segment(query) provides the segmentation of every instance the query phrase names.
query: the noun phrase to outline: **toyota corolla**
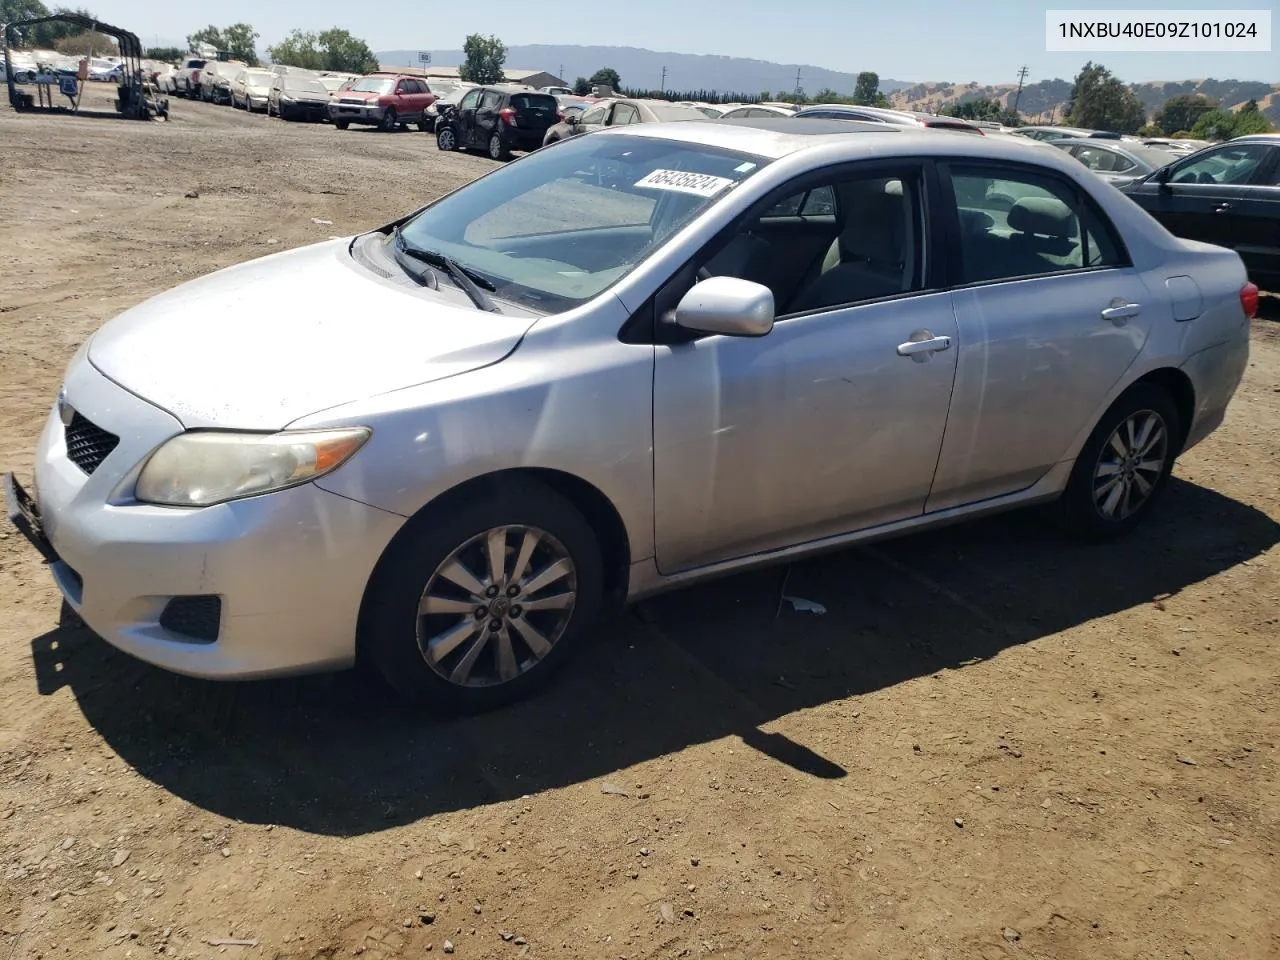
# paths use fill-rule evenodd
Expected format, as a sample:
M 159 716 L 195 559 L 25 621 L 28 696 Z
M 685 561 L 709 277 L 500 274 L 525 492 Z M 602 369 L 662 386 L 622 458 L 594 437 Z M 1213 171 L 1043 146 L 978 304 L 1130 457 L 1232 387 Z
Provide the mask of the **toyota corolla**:
M 381 229 L 249 261 L 163 293 L 107 323 L 74 355 L 40 441 L 30 490 L 8 475 L 9 515 L 43 554 L 65 599 L 91 628 L 123 651 L 185 675 L 231 679 L 344 667 L 367 658 L 409 699 L 445 709 L 484 709 L 529 692 L 584 641 L 601 607 L 744 568 L 1029 504 L 1051 504 L 1076 534 L 1099 539 L 1124 534 L 1151 514 L 1177 457 L 1216 429 L 1247 365 L 1249 320 L 1258 297 L 1234 251 L 1175 238 L 1137 206 L 1064 154 L 1006 140 L 830 121 L 785 118 L 649 124 L 568 140 L 507 165 Z

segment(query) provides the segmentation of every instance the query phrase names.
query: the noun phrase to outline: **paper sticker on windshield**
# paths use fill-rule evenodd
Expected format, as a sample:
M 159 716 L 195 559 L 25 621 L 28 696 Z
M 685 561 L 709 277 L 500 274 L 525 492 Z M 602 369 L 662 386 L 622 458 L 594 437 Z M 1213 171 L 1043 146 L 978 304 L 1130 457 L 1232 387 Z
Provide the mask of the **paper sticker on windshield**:
M 703 197 L 712 197 L 734 183 L 731 179 L 693 172 L 661 169 L 656 169 L 635 183 L 635 187 L 657 189 L 690 194 Z

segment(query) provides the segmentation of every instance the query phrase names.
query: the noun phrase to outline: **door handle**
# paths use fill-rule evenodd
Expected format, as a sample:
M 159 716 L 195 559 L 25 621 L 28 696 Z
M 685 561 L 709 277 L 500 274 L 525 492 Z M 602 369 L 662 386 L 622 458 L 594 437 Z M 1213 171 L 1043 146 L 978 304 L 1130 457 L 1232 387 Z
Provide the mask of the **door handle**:
M 1123 325 L 1126 320 L 1138 316 L 1142 310 L 1140 304 L 1113 300 L 1112 305 L 1101 311 L 1101 317 L 1118 325 Z
M 1220 214 L 1230 212 L 1233 208 L 1231 203 L 1227 202 L 1222 202 L 1216 207 L 1214 212 Z
M 905 357 L 909 357 L 916 362 L 926 362 L 933 353 L 949 349 L 952 339 L 948 336 L 933 337 L 929 331 L 918 331 L 912 334 L 912 340 L 897 346 L 897 355 Z

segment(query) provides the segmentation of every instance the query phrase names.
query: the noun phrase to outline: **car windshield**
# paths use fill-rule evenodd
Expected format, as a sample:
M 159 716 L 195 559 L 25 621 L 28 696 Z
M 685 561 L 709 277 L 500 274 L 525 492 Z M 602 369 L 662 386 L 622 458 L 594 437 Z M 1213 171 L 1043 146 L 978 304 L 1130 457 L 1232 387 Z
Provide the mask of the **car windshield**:
M 244 76 L 244 82 L 249 85 L 264 86 L 269 86 L 274 76 L 270 73 L 265 71 L 247 71 Z
M 319 81 L 324 88 L 329 91 L 335 91 L 341 88 L 346 81 L 343 77 L 324 77 Z
M 766 164 L 765 159 L 704 145 L 644 137 L 603 135 L 569 139 L 550 150 L 535 152 L 452 193 L 408 220 L 401 232 L 406 245 L 445 255 L 492 283 L 495 295 L 550 314 L 571 309 L 613 286 L 678 231 Z
M 298 78 L 286 76 L 283 88 L 292 93 L 307 93 L 316 94 L 327 97 L 327 91 L 319 81 L 311 78 Z
M 394 86 L 394 79 L 388 78 L 365 77 L 355 82 L 349 89 L 356 92 L 371 92 L 381 94 L 390 93 Z

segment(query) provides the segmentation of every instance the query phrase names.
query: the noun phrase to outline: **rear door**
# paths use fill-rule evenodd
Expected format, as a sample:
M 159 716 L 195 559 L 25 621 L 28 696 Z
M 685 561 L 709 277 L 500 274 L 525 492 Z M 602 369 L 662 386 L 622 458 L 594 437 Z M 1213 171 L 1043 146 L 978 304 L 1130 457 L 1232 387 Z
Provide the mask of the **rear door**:
M 540 141 L 548 128 L 559 122 L 559 104 L 553 96 L 541 93 L 518 93 L 511 96 L 509 104 L 513 111 L 513 126 L 533 140 L 534 136 Z
M 1118 234 L 1097 205 L 1072 181 L 1041 168 L 1009 163 L 955 160 L 940 166 L 944 198 L 939 219 L 948 220 L 954 241 L 948 249 L 959 350 L 952 402 L 936 476 L 925 512 L 934 512 L 1027 489 L 1068 456 L 1074 439 L 1091 425 L 1099 407 L 1142 350 L 1153 319 L 1169 313 L 1166 299 L 1149 291 L 1129 259 Z
M 1271 290 L 1280 289 L 1280 146 L 1269 146 L 1270 159 L 1260 167 L 1254 182 L 1241 190 L 1236 215 L 1238 226 L 1234 247 L 1259 285 Z
M 502 104 L 503 96 L 499 91 L 485 89 L 474 112 L 474 117 L 471 135 L 471 145 L 477 147 L 486 145 L 491 135 L 496 128 L 499 121 L 498 114 Z

